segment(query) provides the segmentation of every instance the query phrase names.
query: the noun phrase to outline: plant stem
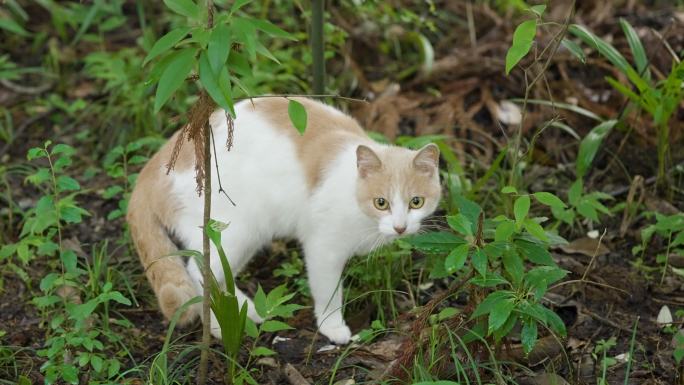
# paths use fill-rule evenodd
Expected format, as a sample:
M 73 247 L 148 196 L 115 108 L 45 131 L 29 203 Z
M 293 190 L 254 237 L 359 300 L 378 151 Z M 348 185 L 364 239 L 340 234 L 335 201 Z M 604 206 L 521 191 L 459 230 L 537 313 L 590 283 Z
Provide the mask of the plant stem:
M 207 381 L 209 357 L 209 349 L 211 340 L 210 327 L 211 322 L 210 305 L 210 286 L 211 276 L 210 253 L 210 243 L 207 231 L 205 230 L 209 223 L 211 212 L 211 161 L 210 132 L 211 128 L 208 119 L 204 124 L 204 131 L 203 135 L 204 143 L 203 147 L 204 157 L 204 201 L 203 224 L 202 234 L 203 236 L 203 264 L 202 268 L 203 276 L 203 291 L 202 314 L 203 327 L 202 330 L 202 337 L 198 384 L 205 385 Z M 208 13 L 207 28 L 212 28 L 214 23 L 213 16 L 213 0 L 207 0 L 206 2 Z
M 321 94 L 325 93 L 325 69 L 323 29 L 324 23 L 324 4 L 323 0 L 312 0 L 312 12 L 311 35 L 310 39 L 311 43 L 313 64 L 313 87 L 314 93 Z
M 202 385 L 206 384 L 208 371 L 208 356 L 211 339 L 210 328 L 211 319 L 210 308 L 210 288 L 209 283 L 211 279 L 210 250 L 210 244 L 207 232 L 203 230 L 203 289 L 202 318 L 203 322 L 202 337 L 202 347 L 200 359 L 199 376 L 198 384 Z M 203 223 L 204 229 L 208 224 L 211 213 L 211 158 L 210 135 L 210 127 L 208 121 L 204 127 L 204 192 L 204 202 Z

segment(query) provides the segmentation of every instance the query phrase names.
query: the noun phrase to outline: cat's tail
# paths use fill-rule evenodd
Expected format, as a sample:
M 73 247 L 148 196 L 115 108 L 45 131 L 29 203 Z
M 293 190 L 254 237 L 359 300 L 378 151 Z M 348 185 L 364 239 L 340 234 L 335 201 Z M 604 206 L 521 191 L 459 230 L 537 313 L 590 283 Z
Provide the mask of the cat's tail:
M 186 302 L 198 294 L 181 257 L 173 254 L 178 250 L 167 230 L 172 221 L 174 210 L 173 200 L 169 195 L 169 183 L 163 170 L 162 158 L 166 152 L 162 148 L 148 163 L 141 172 L 129 201 L 127 219 L 131 235 L 148 279 L 158 300 L 160 309 L 167 319 L 171 319 L 176 311 Z M 182 326 L 191 322 L 199 316 L 201 308 L 198 303 L 189 307 L 179 319 L 178 324 Z

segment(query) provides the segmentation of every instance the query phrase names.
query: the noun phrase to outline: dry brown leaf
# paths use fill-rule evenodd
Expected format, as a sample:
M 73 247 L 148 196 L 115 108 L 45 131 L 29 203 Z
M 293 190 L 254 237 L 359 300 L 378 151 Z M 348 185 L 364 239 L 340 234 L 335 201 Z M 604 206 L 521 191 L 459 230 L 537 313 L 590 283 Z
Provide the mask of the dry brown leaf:
M 564 252 L 570 254 L 582 254 L 591 257 L 595 256 L 599 256 L 607 254 L 611 251 L 603 242 L 599 242 L 599 239 L 593 239 L 588 237 L 584 237 L 574 240 L 566 245 L 560 245 L 559 248 Z

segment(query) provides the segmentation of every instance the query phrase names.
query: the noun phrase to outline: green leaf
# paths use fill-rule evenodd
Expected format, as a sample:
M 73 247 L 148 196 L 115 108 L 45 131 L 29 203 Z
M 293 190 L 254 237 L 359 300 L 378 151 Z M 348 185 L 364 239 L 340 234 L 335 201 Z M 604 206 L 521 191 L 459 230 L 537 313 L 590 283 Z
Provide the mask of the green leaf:
M 448 253 L 454 248 L 467 242 L 464 239 L 450 232 L 428 232 L 430 233 L 420 234 L 403 239 L 402 242 L 405 242 L 421 251 L 431 253 Z
M 200 82 L 211 97 L 220 107 L 234 115 L 234 104 L 232 98 L 229 78 L 228 80 L 223 78 L 227 78 L 227 70 L 225 66 L 220 69 L 222 77 L 217 78 L 210 64 L 207 52 L 202 52 L 199 61 L 199 72 Z
M 8 17 L 3 17 L 0 13 L 0 29 L 3 29 L 15 34 L 27 37 L 31 34 L 25 30 L 22 26 L 12 19 Z
M 546 8 L 546 6 L 545 4 L 541 4 L 539 5 L 535 5 L 530 7 L 529 9 L 535 14 L 540 17 L 542 16 Z
M 537 23 L 536 19 L 528 20 L 519 25 L 514 32 L 512 45 L 507 52 L 505 60 L 505 71 L 507 76 L 513 68 L 518 64 L 518 62 L 528 54 L 533 44 L 534 39 L 536 35 Z
M 481 248 L 477 248 L 474 252 L 471 257 L 473 266 L 480 275 L 484 277 L 489 276 L 487 275 L 488 259 L 487 255 Z
M 521 258 L 517 253 L 509 251 L 505 253 L 502 257 L 502 261 L 505 269 L 514 283 L 518 285 L 522 282 L 524 273 L 524 267 L 523 262 Z
M 521 333 L 521 339 L 523 350 L 526 354 L 529 354 L 536 343 L 538 331 L 536 322 L 532 320 L 524 322 L 523 327 Z
M 455 195 L 454 199 L 459 212 L 466 216 L 472 225 L 472 231 L 473 235 L 477 230 L 477 227 L 480 214 L 482 211 L 481 207 L 476 203 L 468 199 L 461 195 Z
M 234 34 L 238 37 L 238 40 L 242 42 L 245 49 L 252 61 L 256 60 L 256 53 L 257 39 L 255 26 L 252 19 L 240 17 L 233 18 L 232 26 Z
M 525 195 L 518 197 L 514 203 L 514 214 L 517 225 L 521 225 L 523 221 L 526 217 L 529 211 L 530 205 L 530 199 L 528 195 Z
M 293 125 L 302 136 L 306 130 L 307 124 L 307 113 L 305 107 L 299 102 L 290 98 L 288 105 L 288 113 L 290 120 Z
M 507 298 L 498 302 L 496 306 L 493 307 L 489 314 L 488 323 L 488 334 L 492 333 L 496 330 L 502 327 L 506 322 L 511 314 L 512 311 L 515 306 L 515 302 L 513 298 Z
M 542 226 L 531 218 L 526 218 L 523 223 L 524 227 L 527 231 L 529 233 L 535 237 L 543 241 L 548 241 L 549 239 L 544 230 Z
M 76 191 L 80 190 L 80 186 L 78 182 L 74 179 L 66 175 L 62 175 L 57 178 L 57 188 L 59 192 L 72 191 Z
M 626 37 L 631 50 L 632 54 L 638 73 L 642 75 L 646 80 L 650 79 L 650 74 L 648 71 L 648 59 L 641 41 L 632 26 L 624 19 L 620 18 L 619 22 Z
M 225 64 L 228 58 L 231 48 L 231 33 L 230 29 L 227 25 L 223 24 L 215 27 L 212 32 L 208 42 L 208 51 L 207 49 L 209 63 L 214 74 L 217 75 Z
M 547 192 L 537 192 L 532 195 L 541 203 L 547 206 L 554 208 L 563 208 L 567 207 L 565 203 L 559 198 L 555 195 L 551 193 Z
M 164 53 L 173 47 L 187 35 L 191 28 L 187 27 L 181 27 L 170 31 L 159 39 L 155 43 L 143 61 L 143 65 L 147 64 L 151 60 Z
M 466 236 L 472 236 L 473 234 L 472 229 L 473 225 L 467 217 L 461 213 L 453 216 L 447 216 L 447 221 L 450 227 L 456 232 Z
M 531 242 L 520 240 L 516 240 L 515 243 L 519 249 L 520 253 L 526 257 L 530 261 L 536 264 L 542 265 L 553 266 L 557 266 L 551 255 L 546 249 L 537 244 Z
M 446 258 L 444 264 L 445 268 L 447 272 L 452 273 L 456 271 L 461 269 L 464 265 L 467 258 L 470 246 L 466 243 L 455 248 Z
M 276 37 L 283 38 L 291 40 L 297 40 L 293 35 L 286 31 L 273 24 L 267 20 L 263 19 L 251 19 L 252 24 L 258 29 L 266 33 L 271 36 Z
M 268 348 L 262 346 L 258 346 L 250 352 L 251 355 L 256 357 L 263 356 L 269 356 L 274 355 L 277 353 L 276 352 Z
M 164 2 L 168 8 L 177 13 L 184 16 L 194 19 L 200 19 L 200 7 L 191 0 L 164 0 Z
M 495 232 L 495 241 L 505 241 L 509 240 L 512 235 L 515 231 L 515 224 L 512 220 L 507 220 L 497 225 Z
M 593 161 L 604 138 L 609 134 L 613 127 L 617 124 L 618 120 L 608 120 L 594 127 L 581 142 L 576 162 L 576 172 L 578 178 L 583 178 Z
M 93 354 L 90 361 L 93 368 L 99 374 L 102 370 L 103 364 L 103 360 L 100 356 Z
M 231 14 L 235 12 L 241 8 L 245 5 L 251 2 L 253 0 L 236 0 L 231 7 L 230 12 Z
M 538 305 L 540 309 L 545 315 L 549 326 L 554 332 L 558 333 L 561 337 L 565 337 L 567 334 L 565 325 L 561 318 L 553 311 L 545 307 Z
M 503 302 L 507 300 L 513 300 L 515 294 L 511 291 L 505 290 L 499 290 L 491 293 L 480 303 L 472 314 L 471 319 L 490 313 L 494 308 L 498 306 Z
M 274 320 L 266 320 L 260 327 L 261 330 L 265 332 L 275 332 L 285 330 L 293 329 L 292 327 L 285 323 L 280 321 Z
M 583 188 L 583 182 L 581 178 L 578 178 L 570 187 L 568 190 L 568 199 L 569 203 L 573 206 L 577 206 L 582 196 Z
M 586 57 L 580 46 L 573 41 L 565 38 L 561 41 L 561 44 L 577 58 L 582 64 L 586 64 Z
M 161 108 L 178 88 L 184 83 L 186 78 L 193 68 L 195 64 L 195 56 L 196 50 L 191 48 L 187 48 L 178 52 L 178 53 L 164 70 L 160 78 L 155 97 L 154 112 L 158 112 Z
M 517 189 L 513 186 L 506 186 L 502 188 L 501 193 L 506 194 L 517 194 Z

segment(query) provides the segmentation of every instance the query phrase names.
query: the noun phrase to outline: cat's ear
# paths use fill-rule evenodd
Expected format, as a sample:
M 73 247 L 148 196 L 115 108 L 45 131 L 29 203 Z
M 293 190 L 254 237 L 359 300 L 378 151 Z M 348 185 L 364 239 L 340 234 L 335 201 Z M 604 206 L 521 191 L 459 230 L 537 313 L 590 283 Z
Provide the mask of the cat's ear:
M 419 150 L 418 151 L 413 160 L 413 165 L 417 170 L 431 174 L 434 172 L 436 172 L 439 166 L 439 156 L 440 152 L 438 146 L 432 143 L 426 145 Z
M 357 162 L 357 168 L 360 176 L 363 178 L 375 171 L 379 170 L 382 166 L 381 161 L 375 152 L 370 148 L 364 145 L 359 145 L 356 150 Z

